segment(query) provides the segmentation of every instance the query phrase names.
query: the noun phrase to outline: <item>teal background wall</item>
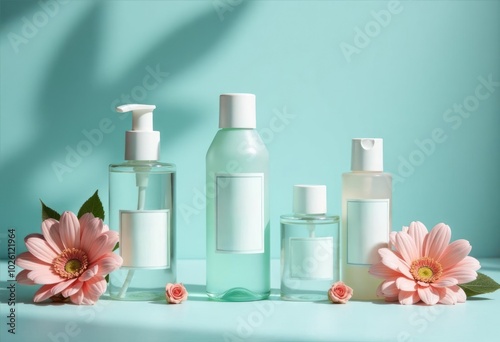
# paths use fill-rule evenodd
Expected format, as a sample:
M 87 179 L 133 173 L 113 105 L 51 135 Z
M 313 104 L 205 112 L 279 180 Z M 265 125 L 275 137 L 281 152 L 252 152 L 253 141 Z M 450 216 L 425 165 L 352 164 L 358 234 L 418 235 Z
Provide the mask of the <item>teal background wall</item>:
M 155 128 L 162 132 L 162 160 L 175 163 L 178 168 L 178 258 L 205 258 L 204 157 L 218 126 L 218 94 L 225 92 L 249 92 L 257 94 L 258 126 L 271 154 L 272 257 L 279 257 L 279 215 L 291 211 L 292 184 L 327 184 L 329 212 L 340 213 L 340 175 L 350 169 L 350 144 L 353 137 L 384 137 L 386 171 L 394 175 L 393 229 L 399 230 L 413 220 L 423 221 L 429 228 L 441 221 L 452 226 L 452 239 L 469 239 L 474 257 L 500 256 L 498 218 L 500 183 L 500 1 L 246 1 L 232 0 L 196 1 L 1 1 L 0 6 L 0 114 L 1 256 L 6 256 L 5 237 L 6 228 L 16 228 L 18 252 L 24 250 L 23 236 L 40 230 L 40 199 L 58 211 L 76 210 L 97 188 L 107 210 L 107 165 L 123 160 L 124 132 L 131 126 L 130 117 L 123 120 L 112 110 L 115 105 L 131 102 L 156 104 Z

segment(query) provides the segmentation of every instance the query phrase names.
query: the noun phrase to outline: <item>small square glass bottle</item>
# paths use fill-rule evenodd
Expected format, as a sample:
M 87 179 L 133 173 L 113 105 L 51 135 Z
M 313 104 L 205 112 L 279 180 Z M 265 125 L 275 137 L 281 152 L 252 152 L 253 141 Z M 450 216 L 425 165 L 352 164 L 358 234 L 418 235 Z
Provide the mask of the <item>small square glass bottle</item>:
M 281 298 L 285 300 L 308 301 L 314 301 L 327 300 L 327 291 L 334 282 L 340 280 L 339 271 L 339 216 L 329 216 L 326 212 L 326 185 L 294 185 L 293 190 L 293 214 L 281 215 Z

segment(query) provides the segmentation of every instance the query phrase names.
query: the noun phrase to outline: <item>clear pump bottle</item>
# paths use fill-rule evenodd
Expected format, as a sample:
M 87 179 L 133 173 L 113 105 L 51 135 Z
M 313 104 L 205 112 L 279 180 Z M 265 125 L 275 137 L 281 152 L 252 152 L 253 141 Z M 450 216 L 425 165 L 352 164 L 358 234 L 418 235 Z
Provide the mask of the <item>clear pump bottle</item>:
M 268 152 L 256 129 L 255 94 L 221 94 L 220 99 L 219 129 L 206 155 L 207 199 L 207 259 L 206 280 L 207 294 L 212 299 L 226 301 L 248 301 L 264 299 L 270 295 L 270 274 L 268 186 Z
M 159 162 L 160 133 L 153 130 L 153 111 L 156 107 L 152 105 L 131 104 L 117 107 L 118 112 L 133 112 L 133 121 L 132 130 L 126 132 L 125 163 L 109 165 L 109 218 L 110 228 L 119 232 L 119 247 L 116 251 L 123 259 L 122 268 L 110 274 L 109 289 L 111 298 L 122 300 L 155 300 L 164 299 L 165 284 L 176 281 L 176 262 L 174 246 L 175 236 L 175 165 Z
M 326 185 L 295 185 L 293 189 L 293 214 L 281 216 L 281 298 L 285 300 L 308 301 L 318 301 L 327 299 L 327 291 L 334 282 L 340 280 L 339 268 L 340 264 L 339 255 L 339 217 L 327 215 L 326 194 Z
M 353 289 L 353 299 L 364 300 L 371 300 L 378 299 L 375 292 L 381 281 L 369 274 L 368 270 L 371 265 L 379 260 L 378 248 L 387 247 L 392 223 L 392 175 L 383 172 L 383 139 L 352 139 L 352 149 L 351 172 L 342 174 L 342 280 Z

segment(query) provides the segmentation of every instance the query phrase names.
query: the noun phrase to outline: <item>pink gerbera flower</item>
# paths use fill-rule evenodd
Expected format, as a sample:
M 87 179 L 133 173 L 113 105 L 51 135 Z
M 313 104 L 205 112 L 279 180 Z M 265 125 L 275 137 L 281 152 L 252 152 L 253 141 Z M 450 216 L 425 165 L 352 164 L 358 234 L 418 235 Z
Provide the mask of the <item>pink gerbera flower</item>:
M 18 283 L 31 285 L 36 284 L 44 284 L 35 294 L 34 301 L 40 302 L 52 297 L 62 297 L 69 298 L 74 304 L 94 304 L 105 291 L 107 286 L 104 276 L 121 266 L 122 258 L 111 251 L 118 241 L 118 232 L 110 231 L 100 218 L 96 218 L 90 213 L 84 214 L 79 220 L 72 212 L 64 212 L 59 221 L 52 219 L 42 221 L 42 234 L 31 234 L 26 237 L 25 241 L 28 251 L 19 255 L 16 260 L 16 264 L 24 269 L 16 277 Z
M 449 226 L 442 223 L 436 225 L 429 233 L 426 227 L 420 222 L 412 222 L 409 227 L 403 227 L 403 231 L 390 233 L 390 242 L 394 249 L 382 248 L 378 251 L 382 261 L 372 265 L 369 271 L 372 275 L 385 279 L 377 289 L 377 295 L 384 297 L 389 301 L 398 301 L 402 304 L 412 304 L 422 301 L 428 305 L 432 305 L 437 303 L 450 304 L 465 302 L 466 296 L 464 292 L 458 285 L 472 281 L 477 278 L 477 271 L 481 266 L 475 258 L 468 256 L 471 246 L 467 240 L 458 240 L 450 243 L 451 235 L 451 230 Z

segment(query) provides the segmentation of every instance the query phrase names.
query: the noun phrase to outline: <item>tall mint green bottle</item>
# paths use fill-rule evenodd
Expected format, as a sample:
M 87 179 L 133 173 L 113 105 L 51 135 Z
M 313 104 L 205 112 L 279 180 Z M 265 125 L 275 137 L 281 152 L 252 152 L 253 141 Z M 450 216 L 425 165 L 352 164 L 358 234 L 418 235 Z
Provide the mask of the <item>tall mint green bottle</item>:
M 206 155 L 207 199 L 207 261 L 206 278 L 207 294 L 212 299 L 226 301 L 249 301 L 265 299 L 270 295 L 270 237 L 268 187 L 268 152 L 256 129 L 255 94 L 221 94 L 220 99 L 219 129 Z

